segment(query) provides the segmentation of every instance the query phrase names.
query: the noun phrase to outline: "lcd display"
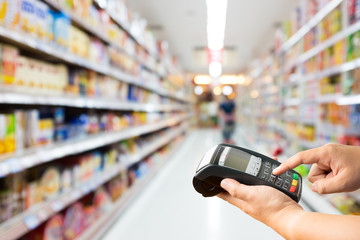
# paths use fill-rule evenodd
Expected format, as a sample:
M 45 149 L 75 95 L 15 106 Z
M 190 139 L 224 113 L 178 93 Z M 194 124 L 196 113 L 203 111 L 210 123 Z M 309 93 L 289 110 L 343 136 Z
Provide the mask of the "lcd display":
M 251 156 L 252 155 L 245 152 L 232 148 L 231 148 L 228 154 L 224 164 L 226 166 L 245 172 L 249 163 Z

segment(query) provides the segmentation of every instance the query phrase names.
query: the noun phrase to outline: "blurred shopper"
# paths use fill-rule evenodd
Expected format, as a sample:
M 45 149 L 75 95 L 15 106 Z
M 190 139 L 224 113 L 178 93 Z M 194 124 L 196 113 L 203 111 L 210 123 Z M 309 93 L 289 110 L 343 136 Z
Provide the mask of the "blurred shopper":
M 222 131 L 222 134 L 224 142 L 229 144 L 233 144 L 235 142 L 232 140 L 232 136 L 235 130 L 236 123 L 235 118 L 235 114 L 236 106 L 234 102 L 226 96 L 224 96 L 224 100 L 221 103 L 219 108 Z
M 236 206 L 249 215 L 272 228 L 286 239 L 325 239 L 329 240 L 334 239 L 360 239 L 360 216 L 340 215 L 334 215 L 312 212 L 307 212 L 297 203 L 283 193 L 271 187 L 265 186 L 248 186 L 231 179 L 225 179 L 221 182 L 221 186 L 228 192 L 217 195 L 222 199 Z M 355 191 L 360 188 L 360 147 L 337 144 L 328 144 L 322 147 L 300 152 L 281 164 L 278 168 L 274 169 L 273 174 L 279 175 L 302 164 L 313 164 L 307 179 L 312 183 L 312 190 L 321 194 Z

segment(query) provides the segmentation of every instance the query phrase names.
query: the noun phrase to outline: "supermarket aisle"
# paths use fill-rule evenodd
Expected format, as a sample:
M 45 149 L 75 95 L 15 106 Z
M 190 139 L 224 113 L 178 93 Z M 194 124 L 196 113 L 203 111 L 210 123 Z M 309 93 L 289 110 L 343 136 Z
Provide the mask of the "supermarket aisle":
M 205 239 L 209 240 L 228 239 L 283 239 L 278 234 L 271 229 L 249 217 L 229 204 L 217 198 L 211 198 L 205 199 L 192 188 L 192 177 L 199 161 L 205 152 L 211 147 L 220 141 L 220 133 L 214 130 L 208 130 L 201 129 L 192 132 L 187 138 L 182 146 L 170 161 L 153 180 L 142 193 L 112 227 L 103 239 L 108 240 L 124 239 L 131 240 L 164 240 Z

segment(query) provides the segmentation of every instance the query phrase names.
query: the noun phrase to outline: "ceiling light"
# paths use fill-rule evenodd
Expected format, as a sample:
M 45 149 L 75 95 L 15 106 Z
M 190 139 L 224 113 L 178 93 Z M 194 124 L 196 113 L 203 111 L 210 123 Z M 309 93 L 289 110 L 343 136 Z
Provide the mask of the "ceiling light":
M 256 99 L 254 98 L 258 98 L 259 94 L 259 92 L 255 90 L 251 91 L 250 94 L 251 98 Z
M 209 73 L 212 78 L 216 78 L 220 77 L 220 76 L 222 72 L 222 64 L 219 62 L 210 62 L 209 67 Z
M 200 86 L 196 86 L 194 89 L 195 94 L 197 95 L 201 95 L 203 92 L 204 91 L 202 87 Z
M 233 93 L 233 88 L 230 86 L 224 86 L 222 90 L 222 93 L 226 96 L 228 96 Z
M 221 87 L 217 86 L 213 89 L 213 91 L 214 95 L 218 96 L 219 95 L 223 92 L 222 91 Z
M 207 7 L 207 27 L 208 47 L 209 49 L 218 50 L 222 49 L 224 46 L 224 38 L 226 21 L 227 1 L 228 0 L 208 0 L 206 1 Z
M 237 84 L 244 85 L 246 83 L 246 79 L 244 75 L 239 75 L 238 77 L 238 81 L 239 83 Z
M 268 75 L 266 76 L 265 76 L 263 80 L 264 82 L 264 83 L 268 84 L 272 82 L 273 79 L 272 76 Z
M 195 84 L 200 85 L 207 85 L 212 83 L 212 78 L 208 75 L 197 75 L 194 80 Z
M 231 100 L 235 99 L 236 95 L 235 92 L 233 92 L 227 97 Z
M 240 76 L 234 75 L 224 75 L 226 76 L 222 76 L 219 81 L 220 81 L 221 84 L 225 85 L 229 85 L 244 84 L 245 82 L 245 77 L 241 75 Z

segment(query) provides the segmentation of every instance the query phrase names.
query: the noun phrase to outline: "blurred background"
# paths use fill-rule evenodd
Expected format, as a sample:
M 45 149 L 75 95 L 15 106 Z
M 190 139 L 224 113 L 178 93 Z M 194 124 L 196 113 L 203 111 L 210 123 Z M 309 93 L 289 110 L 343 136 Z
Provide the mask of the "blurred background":
M 135 239 L 283 239 L 277 233 L 218 198 L 204 198 L 193 189 L 192 180 L 196 168 L 202 157 L 212 146 L 224 142 L 246 147 L 269 156 L 277 156 L 281 162 L 300 151 L 318 147 L 330 142 L 360 146 L 360 1 L 356 0 L 195 0 L 0 0 L 0 239 L 67 239 Z M 360 193 L 321 195 L 312 192 L 306 177 L 311 166 L 302 165 L 295 169 L 304 177 L 301 205 L 307 210 L 335 214 L 360 214 Z

